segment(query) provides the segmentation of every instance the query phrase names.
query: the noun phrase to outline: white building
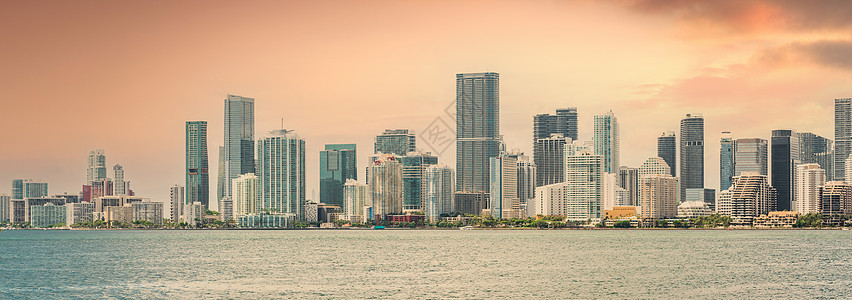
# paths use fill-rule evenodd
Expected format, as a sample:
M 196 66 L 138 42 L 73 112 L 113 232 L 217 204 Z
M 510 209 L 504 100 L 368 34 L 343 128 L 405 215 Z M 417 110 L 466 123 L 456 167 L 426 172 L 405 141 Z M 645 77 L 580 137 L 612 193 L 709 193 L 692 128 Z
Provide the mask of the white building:
M 775 190 L 769 185 L 767 176 L 756 172 L 745 172 L 740 175 L 734 176 L 730 190 L 730 215 L 732 220 L 732 224 L 743 225 L 751 225 L 754 218 L 761 215 L 766 214 L 775 207 L 776 197 Z
M 603 173 L 603 191 L 602 202 L 603 210 L 612 210 L 616 206 L 630 206 L 629 191 L 623 188 L 618 185 L 618 175 L 613 173 Z
M 677 218 L 689 218 L 704 217 L 709 216 L 713 213 L 710 207 L 707 202 L 701 201 L 686 201 L 677 206 Z
M 393 214 L 398 214 L 403 212 L 403 195 L 402 172 L 402 165 L 396 156 L 389 154 L 384 154 L 373 158 L 367 168 L 367 176 L 370 195 L 372 202 L 374 218 L 378 219 Z
M 548 186 L 543 190 L 551 190 L 551 194 L 541 200 L 548 200 L 555 203 L 550 206 L 558 208 L 549 214 L 554 215 L 563 215 L 572 221 L 584 221 L 588 220 L 599 221 L 602 217 L 603 170 L 603 157 L 599 155 L 592 155 L 587 151 L 581 151 L 574 155 L 567 156 L 565 166 L 565 182 Z M 554 187 L 559 191 L 553 192 Z M 541 204 L 547 206 L 546 201 Z M 537 196 L 540 194 L 537 189 Z
M 147 201 L 136 203 L 131 204 L 132 206 L 133 214 L 132 221 L 140 220 L 141 221 L 147 221 L 152 223 L 156 225 L 161 225 L 163 222 L 163 202 L 153 202 L 146 199 Z
M 620 166 L 620 142 L 619 125 L 617 119 L 611 110 L 605 114 L 594 116 L 594 154 L 602 157 L 603 167 L 603 172 L 610 173 L 617 173 Z
M 812 163 L 810 164 L 801 164 L 796 167 L 794 207 L 796 211 L 802 214 L 815 213 L 819 213 L 819 187 L 824 185 L 826 181 L 826 173 L 824 169 L 821 169 L 819 164 Z M 851 173 L 847 171 L 847 176 Z
M 259 211 L 259 202 L 258 179 L 253 173 L 248 173 L 246 174 L 241 174 L 232 180 L 232 192 L 233 214 L 232 218 L 236 220 L 242 215 L 258 213 Z M 227 220 L 229 218 L 222 218 Z
M 95 208 L 95 203 L 91 202 L 83 202 L 79 203 L 66 203 L 66 224 L 70 226 L 70 225 L 87 221 L 93 221 L 93 215 Z
M 260 201 L 259 209 L 273 212 L 294 214 L 300 219 L 304 218 L 304 206 L 306 202 L 305 155 L 305 141 L 291 130 L 282 129 L 270 131 L 266 137 L 257 141 L 257 165 L 256 172 Z
M 176 223 L 180 222 L 180 218 L 183 214 L 184 205 L 185 197 L 185 190 L 184 186 L 180 185 L 174 185 L 170 187 L 170 196 L 168 217 L 172 223 Z
M 184 222 L 186 222 L 191 226 L 196 226 L 199 224 L 203 223 L 205 216 L 205 209 L 204 205 L 200 202 L 192 202 L 194 203 L 184 205 L 184 214 L 183 218 Z
M 638 178 L 641 180 L 642 177 L 646 175 L 653 175 L 658 174 L 663 175 L 667 174 L 671 175 L 671 170 L 670 166 L 666 163 L 664 159 L 660 157 L 652 157 L 647 159 L 638 169 Z M 641 197 L 642 190 L 640 186 L 638 193 L 639 200 L 638 203 L 633 204 L 640 207 L 643 203 L 641 202 L 642 196 Z
M 672 218 L 677 215 L 678 199 L 679 192 L 678 185 L 678 178 L 671 176 L 669 172 L 665 174 L 653 174 L 645 175 L 640 177 L 640 189 L 641 213 L 642 219 L 661 219 Z
M 453 169 L 444 165 L 429 165 L 424 172 L 423 188 L 421 192 L 425 199 L 424 208 L 426 218 L 433 222 L 435 221 L 443 214 L 452 212 L 454 207 L 455 181 L 455 174 Z
M 347 179 L 343 188 L 343 208 L 344 218 L 348 220 L 352 223 L 366 223 L 366 220 L 371 218 L 371 217 L 364 215 L 364 207 L 369 206 L 372 202 L 368 191 L 368 187 L 366 184 L 362 184 L 353 179 Z
M 497 157 L 492 157 L 489 159 L 490 165 L 490 206 L 491 215 L 495 218 L 511 218 L 519 216 L 520 202 L 517 193 L 517 177 L 518 173 L 517 168 L 517 156 L 508 154 L 503 152 Z

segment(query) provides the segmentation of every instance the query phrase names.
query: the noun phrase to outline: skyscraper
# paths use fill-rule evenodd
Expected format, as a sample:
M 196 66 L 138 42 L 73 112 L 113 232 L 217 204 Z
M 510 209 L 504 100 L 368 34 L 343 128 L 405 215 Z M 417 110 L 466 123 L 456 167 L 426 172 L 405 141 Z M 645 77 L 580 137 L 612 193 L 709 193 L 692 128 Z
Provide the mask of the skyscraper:
M 23 199 L 24 197 L 24 179 L 14 179 L 12 183 L 12 190 L 11 199 Z
M 611 110 L 607 113 L 602 115 L 598 115 L 594 117 L 594 154 L 602 156 L 604 163 L 604 172 L 609 173 L 616 172 L 620 166 L 619 126 L 616 118 Z
M 565 167 L 565 180 L 566 190 L 565 215 L 567 219 L 572 221 L 599 220 L 602 216 L 602 205 L 601 201 L 603 192 L 602 190 L 603 180 L 603 157 L 600 155 L 591 155 L 587 152 L 581 152 L 567 157 Z
M 834 173 L 833 180 L 842 180 L 846 178 L 845 167 L 845 162 L 852 151 L 852 98 L 840 98 L 835 100 L 835 140 Z
M 796 166 L 801 162 L 799 158 L 800 153 L 798 135 L 794 130 L 773 130 L 771 140 L 771 166 L 772 164 L 771 185 L 777 190 L 777 210 L 782 211 L 789 211 L 795 209 L 792 204 L 794 193 L 794 182 Z
M 489 158 L 499 156 L 501 142 L 500 123 L 499 73 L 487 72 L 485 73 L 456 74 L 457 138 L 457 191 L 468 192 L 489 191 Z
M 704 120 L 702 115 L 698 114 L 688 114 L 681 120 L 680 129 L 680 144 L 679 178 L 681 189 L 681 199 L 685 199 L 685 192 L 687 188 L 704 188 Z
M 218 146 L 218 158 L 217 192 L 217 200 L 223 199 L 225 196 L 225 186 L 226 188 L 225 179 L 225 153 L 224 146 Z
M 369 217 L 365 215 L 364 208 L 373 204 L 368 190 L 368 186 L 353 179 L 348 179 L 344 184 L 344 190 L 343 192 L 344 200 L 342 208 L 343 209 L 344 217 L 352 223 L 365 223 Z
M 819 165 L 814 163 L 802 164 L 797 166 L 797 174 L 795 178 L 795 210 L 801 214 L 815 213 L 819 213 L 819 188 L 825 184 L 826 180 L 826 174 L 825 170 L 821 169 Z
M 247 173 L 239 176 L 232 181 L 233 189 L 232 197 L 233 207 L 233 219 L 237 219 L 241 216 L 248 214 L 260 213 L 258 181 L 258 177 L 251 173 Z
M 651 157 L 646 160 L 638 169 L 638 174 L 637 174 L 639 182 L 638 200 L 639 201 L 633 204 L 639 206 L 643 205 L 642 201 L 643 197 L 642 194 L 641 179 L 647 175 L 666 175 L 671 173 L 671 169 L 665 161 L 665 160 L 659 157 Z
M 641 215 L 643 219 L 663 219 L 676 217 L 679 203 L 678 198 L 678 178 L 674 177 L 668 174 L 651 174 L 640 177 L 641 199 Z
M 499 156 L 490 158 L 490 174 L 491 178 L 490 183 L 490 194 L 491 198 L 490 203 L 491 215 L 495 218 L 509 218 L 518 217 L 518 213 L 520 206 L 520 200 L 517 193 L 517 177 L 518 173 L 517 168 L 517 155 L 510 155 L 503 151 Z
M 413 131 L 406 129 L 387 129 L 380 135 L 376 136 L 374 146 L 374 153 L 383 153 L 394 154 L 400 156 L 405 156 L 408 152 L 412 152 L 416 151 L 416 137 Z
M 819 165 L 821 169 L 825 170 L 826 176 L 826 181 L 832 181 L 834 174 L 834 141 L 812 133 L 806 132 L 801 132 L 798 134 L 799 144 L 799 155 L 800 163 L 803 164 L 815 163 Z
M 425 195 L 422 194 L 422 187 L 425 174 L 425 170 L 428 166 L 438 164 L 438 157 L 428 152 L 424 153 L 416 152 L 410 152 L 406 155 L 397 157 L 402 164 L 403 196 L 403 210 L 424 210 Z
M 95 181 L 103 179 L 107 177 L 106 160 L 104 150 L 100 149 L 95 150 L 91 151 L 88 157 L 87 178 L 87 184 Z
M 720 142 L 721 146 L 720 151 L 720 191 L 726 190 L 731 186 L 734 173 L 734 141 L 731 132 L 723 130 Z
M 38 182 L 31 180 L 23 180 L 23 198 L 34 198 L 45 197 L 49 195 L 48 186 L 48 182 Z
M 384 220 L 388 215 L 395 214 L 403 213 L 403 192 L 402 169 L 402 164 L 398 161 L 398 157 L 391 154 L 383 154 L 372 159 L 372 163 L 368 164 L 367 171 L 368 184 L 373 207 L 373 218 L 376 220 Z
M 760 174 L 752 172 L 745 172 L 733 177 L 733 184 L 730 190 L 730 200 L 726 197 L 720 197 L 719 208 L 730 207 L 730 215 L 732 219 L 732 224 L 745 225 L 751 225 L 753 218 L 772 211 L 772 207 L 775 207 L 775 201 L 776 193 L 774 188 L 769 185 L 767 175 Z M 725 202 L 730 201 L 730 203 Z
M 130 195 L 129 189 L 129 181 L 125 181 L 124 178 L 125 173 L 121 165 L 116 164 L 113 168 L 114 174 L 113 179 L 114 177 L 113 195 Z
M 224 149 L 225 153 L 224 158 L 224 167 L 225 173 L 223 178 L 223 197 L 227 197 L 231 195 L 231 184 L 233 179 L 242 174 L 251 173 L 255 173 L 254 124 L 254 99 L 250 98 L 233 95 L 228 95 L 224 102 Z
M 677 174 L 676 168 L 677 146 L 675 133 L 672 131 L 667 131 L 657 138 L 657 156 L 661 158 L 669 165 L 670 169 L 670 175 L 676 178 Z
M 322 203 L 343 206 L 343 186 L 348 179 L 353 179 L 357 180 L 357 167 L 356 144 L 327 144 L 324 151 L 320 151 L 320 202 Z
M 539 114 L 534 116 L 534 143 L 539 139 L 550 137 L 553 134 L 557 133 L 576 141 L 578 137 L 578 115 L 576 107 L 556 109 L 556 114 Z
M 425 216 L 432 222 L 436 221 L 442 214 L 451 213 L 454 207 L 453 199 L 455 191 L 455 185 L 454 170 L 448 166 L 440 165 L 430 165 L 424 169 L 423 189 L 422 192 L 424 200 L 423 204 Z
M 260 191 L 260 209 L 272 212 L 291 214 L 300 219 L 304 219 L 304 206 L 306 202 L 305 161 L 305 141 L 291 130 L 282 129 L 270 131 L 266 137 L 257 141 L 257 169 L 258 184 Z
M 639 200 L 639 172 L 638 168 L 632 168 L 623 166 L 619 168 L 619 176 L 618 183 L 620 187 L 626 190 L 628 196 L 625 201 L 628 203 L 627 206 L 638 206 Z
M 11 196 L 4 194 L 0 194 L 0 222 L 9 221 L 10 219 L 11 197 Z
M 734 149 L 734 175 L 740 175 L 745 172 L 751 172 L 763 175 L 768 175 L 768 157 L 767 159 L 768 149 L 767 142 L 765 139 L 755 138 L 744 138 L 735 140 Z
M 517 157 L 517 163 L 518 173 L 517 178 L 518 185 L 517 189 L 520 202 L 522 217 L 528 215 L 527 205 L 529 201 L 534 200 L 535 196 L 536 178 L 537 167 L 534 162 L 530 160 L 530 158 L 522 154 Z
M 207 121 L 186 121 L 186 195 L 185 204 L 190 204 L 195 202 L 199 202 L 209 209 L 209 178 L 208 161 L 207 138 Z M 219 207 L 220 213 L 223 208 Z
M 564 163 L 566 152 L 566 146 L 573 141 L 569 138 L 565 137 L 560 134 L 552 134 L 550 137 L 539 139 L 535 142 L 534 149 L 534 160 L 536 167 L 536 186 L 541 186 L 564 181 Z
M 183 214 L 183 210 L 185 202 L 185 190 L 184 186 L 175 184 L 170 187 L 170 210 L 169 217 L 171 222 L 176 223 L 180 222 L 180 218 Z

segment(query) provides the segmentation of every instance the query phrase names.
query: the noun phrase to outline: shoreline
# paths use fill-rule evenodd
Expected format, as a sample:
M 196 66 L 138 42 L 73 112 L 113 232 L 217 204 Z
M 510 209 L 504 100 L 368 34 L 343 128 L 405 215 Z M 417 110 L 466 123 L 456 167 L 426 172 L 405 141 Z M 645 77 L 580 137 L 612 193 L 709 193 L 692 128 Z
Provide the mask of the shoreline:
M 310 227 L 308 228 L 0 228 L 0 234 L 3 231 L 31 230 L 48 231 L 52 230 L 63 231 L 225 231 L 264 230 L 310 231 L 339 231 L 354 230 L 358 231 L 367 230 L 373 231 L 378 229 L 368 228 L 328 228 Z M 526 228 L 520 227 L 518 228 L 471 228 L 466 230 L 490 231 L 514 230 L 554 231 L 561 230 L 590 230 L 613 231 L 650 230 L 700 230 L 743 231 L 784 230 L 799 230 L 803 231 L 816 230 L 851 230 L 845 227 L 809 228 L 757 228 L 753 227 L 721 228 Z M 386 228 L 381 230 L 386 230 L 397 231 L 401 230 L 410 231 L 464 231 L 457 228 Z

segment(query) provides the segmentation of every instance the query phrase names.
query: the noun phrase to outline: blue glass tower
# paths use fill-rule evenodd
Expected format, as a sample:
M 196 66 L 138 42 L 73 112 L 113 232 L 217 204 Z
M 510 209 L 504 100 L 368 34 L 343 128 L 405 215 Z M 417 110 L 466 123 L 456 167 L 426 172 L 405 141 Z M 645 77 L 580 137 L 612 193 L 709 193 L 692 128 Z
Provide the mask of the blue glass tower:
M 326 204 L 343 205 L 343 188 L 346 180 L 350 179 L 357 180 L 356 144 L 327 144 L 324 151 L 320 151 L 320 202 Z

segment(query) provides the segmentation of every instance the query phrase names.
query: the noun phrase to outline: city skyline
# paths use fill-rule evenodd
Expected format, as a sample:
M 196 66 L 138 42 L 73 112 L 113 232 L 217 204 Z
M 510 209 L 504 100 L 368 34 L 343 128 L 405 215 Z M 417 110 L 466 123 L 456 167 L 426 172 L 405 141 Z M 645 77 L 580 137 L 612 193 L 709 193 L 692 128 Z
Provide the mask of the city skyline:
M 294 129 L 307 141 L 307 195 L 319 194 L 318 151 L 327 143 L 353 143 L 369 150 L 373 138 L 387 128 L 410 128 L 418 134 L 455 99 L 452 88 L 454 73 L 494 71 L 500 73 L 501 107 L 500 130 L 507 145 L 531 156 L 532 117 L 566 107 L 578 107 L 579 140 L 591 140 L 592 116 L 613 110 L 622 126 L 622 153 L 622 166 L 637 167 L 656 152 L 656 137 L 663 131 L 678 131 L 678 120 L 686 113 L 703 113 L 705 120 L 705 187 L 718 188 L 718 142 L 721 130 L 731 130 L 739 137 L 771 138 L 771 130 L 787 128 L 833 138 L 833 99 L 849 97 L 849 88 L 840 85 L 849 79 L 848 58 L 829 55 L 848 44 L 840 34 L 849 25 L 825 13 L 823 22 L 807 22 L 824 12 L 787 3 L 757 5 L 703 4 L 706 14 L 673 4 L 666 9 L 688 15 L 699 14 L 713 26 L 699 31 L 694 23 L 641 0 L 633 5 L 578 3 L 516 7 L 513 3 L 499 3 L 492 8 L 502 18 L 515 7 L 521 19 L 547 19 L 522 25 L 502 20 L 489 30 L 496 37 L 480 39 L 471 51 L 492 47 L 553 23 L 569 38 L 583 38 L 576 21 L 557 21 L 584 14 L 625 18 L 627 22 L 594 29 L 590 35 L 623 30 L 619 43 L 631 46 L 632 53 L 603 51 L 598 56 L 590 52 L 610 47 L 615 41 L 590 41 L 562 56 L 555 55 L 569 46 L 537 35 L 522 39 L 530 45 L 497 47 L 494 54 L 474 57 L 469 54 L 435 55 L 449 53 L 457 35 L 448 30 L 415 30 L 422 37 L 437 38 L 442 42 L 403 61 L 404 56 L 344 56 L 316 66 L 317 60 L 302 63 L 288 58 L 313 48 L 298 45 L 292 52 L 266 53 L 261 46 L 282 47 L 283 40 L 264 42 L 256 36 L 242 35 L 270 18 L 266 13 L 232 31 L 217 26 L 205 31 L 168 14 L 125 4 L 108 5 L 117 12 L 108 19 L 100 18 L 59 29 L 64 13 L 38 27 L 26 17 L 67 10 L 79 12 L 75 18 L 86 18 L 92 8 L 53 6 L 41 11 L 23 3 L 0 14 L 15 13 L 1 22 L 19 21 L 25 30 L 12 34 L 13 46 L 3 50 L 7 56 L 22 58 L 9 62 L 10 74 L 2 74 L 9 95 L 26 101 L 3 101 L 3 111 L 16 112 L 0 120 L 4 128 L 30 123 L 27 131 L 5 130 L 0 138 L 30 147 L 7 147 L 0 151 L 4 171 L 0 179 L 31 178 L 50 183 L 52 193 L 77 192 L 85 178 L 86 154 L 95 149 L 104 149 L 110 162 L 124 166 L 136 194 L 166 202 L 170 185 L 184 183 L 184 123 L 189 120 L 208 120 L 211 137 L 223 136 L 221 98 L 230 93 L 257 99 L 257 133 L 279 128 L 282 116 L 286 127 Z M 137 43 L 158 44 L 170 42 L 171 35 L 142 36 L 139 41 L 121 39 L 108 34 L 85 35 L 90 26 L 143 30 L 120 18 L 132 13 L 164 20 L 182 34 L 201 32 L 198 41 L 181 44 L 200 54 L 195 61 L 187 52 L 166 49 L 140 54 Z M 311 15 L 342 8 L 320 8 L 300 4 L 290 8 L 262 4 L 237 8 L 223 4 L 190 19 L 198 24 L 212 24 L 209 18 L 219 10 L 285 12 L 289 8 Z M 337 39 L 330 27 L 297 36 L 297 41 L 319 43 L 322 47 L 349 46 L 362 51 L 368 48 L 361 42 Z M 302 80 L 333 68 L 340 71 L 337 80 L 357 75 L 359 82 L 341 81 L 342 94 Z M 62 35 L 80 39 L 64 47 L 53 47 L 49 42 L 26 42 L 24 32 L 43 37 Z M 365 40 L 374 42 L 396 31 L 379 27 L 380 23 L 357 24 L 351 33 L 374 30 Z M 223 38 L 251 46 L 235 56 L 212 50 Z M 411 28 L 429 27 L 434 22 L 414 13 L 404 14 L 411 20 L 390 19 Z M 57 119 L 70 117 L 77 121 L 60 128 L 26 121 L 37 116 Z M 396 42 L 386 45 L 368 44 L 382 54 L 408 51 L 409 43 Z M 389 74 L 413 73 L 421 71 L 417 80 L 386 82 Z M 442 163 L 454 165 L 456 150 L 452 146 L 438 156 Z M 210 158 L 216 159 L 221 141 L 214 137 L 208 144 Z M 327 116 L 317 118 L 317 105 L 335 101 Z M 98 51 L 86 54 L 87 47 L 110 44 L 111 56 Z M 748 23 L 750 15 L 763 22 L 779 14 L 789 23 L 764 22 Z M 459 6 L 460 13 L 479 7 L 479 3 L 466 3 Z M 447 4 L 426 4 L 424 9 L 435 13 Z M 405 4 L 387 4 L 385 10 L 402 11 Z M 718 13 L 733 6 L 738 19 Z M 673 57 L 654 53 L 680 50 L 687 52 Z M 389 110 L 390 104 L 408 104 L 411 109 Z M 157 34 L 172 27 L 145 28 Z M 82 70 L 82 76 L 68 74 L 69 69 Z M 63 96 L 42 90 L 45 84 Z M 547 71 L 533 67 L 547 61 Z M 49 54 L 42 62 L 31 55 Z M 377 107 L 387 108 L 387 114 L 376 114 Z M 171 10 L 190 9 L 176 3 Z M 367 150 L 357 160 L 366 163 Z M 640 75 L 623 74 L 638 68 Z M 80 66 L 99 57 L 99 63 Z M 337 55 L 329 49 L 323 58 Z M 336 120 L 331 128 L 321 123 Z M 358 177 L 365 179 L 361 163 Z M 337 122 L 359 124 L 341 127 Z M 359 61 L 371 62 L 377 66 L 367 66 Z M 638 37 L 652 35 L 648 42 Z M 210 173 L 218 172 L 213 162 Z M 538 59 L 529 55 L 543 52 Z

